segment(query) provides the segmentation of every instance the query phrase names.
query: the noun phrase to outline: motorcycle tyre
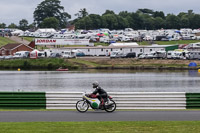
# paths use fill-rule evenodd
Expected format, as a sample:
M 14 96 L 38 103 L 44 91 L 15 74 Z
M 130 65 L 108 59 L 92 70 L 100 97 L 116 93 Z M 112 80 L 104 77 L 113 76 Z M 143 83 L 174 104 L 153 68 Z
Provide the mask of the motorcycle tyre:
M 82 113 L 86 112 L 88 110 L 89 106 L 89 104 L 83 100 L 79 100 L 78 102 L 77 100 L 76 107 L 77 111 L 81 112 Z M 83 110 L 79 110 L 78 106 L 79 102 L 83 102 L 81 101 L 85 102 L 86 106 L 87 105 L 86 109 L 82 111 Z
M 115 111 L 116 109 L 116 104 L 114 100 L 110 100 L 112 103 L 113 104 L 115 105 L 114 109 L 111 110 L 106 108 L 107 107 L 104 107 L 106 112 L 110 112 L 110 113 Z

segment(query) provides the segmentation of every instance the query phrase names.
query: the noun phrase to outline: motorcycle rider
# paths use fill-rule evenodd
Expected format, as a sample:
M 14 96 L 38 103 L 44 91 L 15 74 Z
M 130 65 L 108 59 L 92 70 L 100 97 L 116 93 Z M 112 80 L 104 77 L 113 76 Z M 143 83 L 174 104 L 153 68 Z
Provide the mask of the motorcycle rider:
M 106 91 L 100 87 L 98 81 L 96 81 L 92 83 L 93 87 L 94 89 L 95 87 L 95 91 L 91 94 L 95 94 L 95 96 L 98 92 L 99 96 L 98 94 L 97 97 L 100 101 L 101 102 L 100 107 L 101 108 L 105 107 L 104 106 L 104 102 L 108 101 L 107 100 L 107 98 L 108 96 Z

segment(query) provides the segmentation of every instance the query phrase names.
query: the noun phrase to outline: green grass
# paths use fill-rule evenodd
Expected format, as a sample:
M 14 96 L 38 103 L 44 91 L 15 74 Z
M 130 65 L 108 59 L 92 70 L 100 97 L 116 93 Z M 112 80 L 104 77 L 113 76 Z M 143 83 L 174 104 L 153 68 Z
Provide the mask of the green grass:
M 54 70 L 60 67 L 73 69 L 78 67 L 74 65 L 69 62 L 64 60 L 65 59 L 57 58 L 43 58 L 41 59 L 22 59 L 6 60 L 1 60 L 0 63 L 0 69 L 15 69 L 20 68 L 22 70 L 43 70 L 41 69 L 50 70 Z
M 141 42 L 135 42 L 138 43 L 140 45 L 150 45 L 152 44 L 148 41 L 143 41 Z
M 30 42 L 34 40 L 34 37 L 23 37 L 23 39 L 29 41 Z
M 184 64 L 154 64 L 148 63 L 150 64 L 133 64 L 133 66 L 147 66 L 152 67 L 150 66 L 155 67 L 175 67 L 182 68 L 183 67 L 188 68 L 188 65 Z
M 1 37 L 0 35 L 0 47 L 1 47 L 9 43 L 15 43 L 17 42 L 13 41 L 6 37 Z
M 153 63 L 149 62 L 148 64 L 142 64 L 139 62 L 133 61 L 133 62 L 128 64 L 128 62 L 125 64 L 121 64 L 117 62 L 116 61 L 114 65 L 108 63 L 107 60 L 99 62 L 88 61 L 83 59 L 78 58 L 76 59 L 71 59 L 53 58 L 44 58 L 42 59 L 22 59 L 4 60 L 0 60 L 0 69 L 3 70 L 16 70 L 19 68 L 22 70 L 55 70 L 60 67 L 71 69 L 81 69 L 81 68 L 85 69 L 90 68 L 99 68 L 103 69 L 112 68 L 126 68 L 133 67 L 131 68 L 138 67 L 145 67 L 149 68 L 153 67 L 158 68 L 165 67 L 184 68 L 188 68 L 187 64 L 163 64 Z
M 121 121 L 123 122 L 1 122 L 0 125 L 0 132 L 5 133 L 95 133 L 146 133 L 196 133 L 200 131 L 200 121 L 145 121 L 130 121 L 125 122 Z
M 70 62 L 83 66 L 96 67 L 100 65 L 93 62 L 88 61 L 80 59 L 71 59 Z
M 111 44 L 105 43 L 95 42 L 94 45 L 97 46 L 99 45 L 104 46 L 109 46 Z
M 193 43 L 200 42 L 200 40 L 179 40 L 177 41 L 156 41 L 156 44 L 162 45 L 175 44 L 186 44 Z
M 200 42 L 200 40 L 179 40 L 177 41 L 154 41 L 153 44 L 166 45 L 173 45 L 182 44 L 186 44 Z M 136 42 L 140 45 L 151 45 L 152 42 L 148 41 L 144 41 L 140 42 Z

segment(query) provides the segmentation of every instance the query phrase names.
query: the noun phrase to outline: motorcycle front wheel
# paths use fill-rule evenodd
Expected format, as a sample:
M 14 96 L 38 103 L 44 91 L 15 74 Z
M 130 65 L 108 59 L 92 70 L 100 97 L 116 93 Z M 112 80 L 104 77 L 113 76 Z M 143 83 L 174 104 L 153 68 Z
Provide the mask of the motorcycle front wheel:
M 116 103 L 112 100 L 110 100 L 108 104 L 108 102 L 105 103 L 105 111 L 107 112 L 111 112 L 115 111 L 116 107 Z
M 88 103 L 86 101 L 82 100 L 78 101 L 76 104 L 76 108 L 79 112 L 83 113 L 87 111 L 89 107 Z

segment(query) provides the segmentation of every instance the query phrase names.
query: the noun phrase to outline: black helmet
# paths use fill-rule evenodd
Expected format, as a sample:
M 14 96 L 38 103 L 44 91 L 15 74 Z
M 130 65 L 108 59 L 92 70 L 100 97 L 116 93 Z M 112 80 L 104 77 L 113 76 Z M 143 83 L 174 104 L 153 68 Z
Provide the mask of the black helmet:
M 92 83 L 94 89 L 95 88 L 99 86 L 99 85 L 98 81 L 96 81 Z

